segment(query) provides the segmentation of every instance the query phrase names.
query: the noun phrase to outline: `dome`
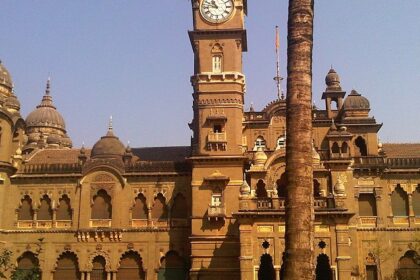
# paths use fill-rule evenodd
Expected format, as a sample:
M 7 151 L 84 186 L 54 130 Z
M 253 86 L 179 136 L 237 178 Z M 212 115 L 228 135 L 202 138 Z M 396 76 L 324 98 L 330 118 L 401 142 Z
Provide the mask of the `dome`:
M 331 68 L 326 76 L 325 81 L 325 82 L 327 86 L 327 90 L 341 90 L 340 78 L 336 71 L 332 68 Z
M 112 127 L 111 124 L 106 135 L 102 137 L 99 141 L 95 143 L 92 149 L 91 153 L 91 157 L 122 157 L 124 154 L 126 149 L 122 142 L 113 133 Z
M 353 90 L 352 90 L 345 100 L 343 106 L 345 110 L 369 110 L 370 108 L 370 104 L 367 98 L 364 97 L 360 95 L 357 91 Z
M 17 95 L 12 94 L 12 95 L 6 98 L 5 101 L 4 106 L 7 108 L 18 111 L 20 110 L 20 103 L 16 96 Z
M 36 107 L 36 109 L 29 114 L 26 119 L 26 124 L 28 128 L 33 127 L 40 127 L 38 126 L 56 128 L 65 131 L 65 123 L 63 118 L 60 113 L 56 109 L 56 108 L 53 104 L 52 98 L 50 94 L 50 83 L 48 80 L 47 84 L 47 88 L 45 94 L 42 99 L 41 103 Z
M 2 63 L 0 59 L 0 86 L 3 86 L 11 90 L 13 86 L 13 83 L 9 72 Z

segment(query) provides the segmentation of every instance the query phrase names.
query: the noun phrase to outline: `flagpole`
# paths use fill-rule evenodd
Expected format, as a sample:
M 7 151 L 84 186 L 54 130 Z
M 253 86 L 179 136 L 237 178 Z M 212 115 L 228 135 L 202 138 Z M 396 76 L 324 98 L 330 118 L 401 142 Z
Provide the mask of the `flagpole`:
M 283 79 L 280 75 L 280 54 L 279 50 L 280 44 L 279 31 L 279 27 L 277 26 L 275 27 L 276 33 L 276 40 L 275 44 L 276 58 L 276 75 L 274 78 L 275 82 L 276 80 L 277 90 L 277 95 L 279 100 L 284 100 L 284 96 L 283 92 L 281 88 L 281 82 Z

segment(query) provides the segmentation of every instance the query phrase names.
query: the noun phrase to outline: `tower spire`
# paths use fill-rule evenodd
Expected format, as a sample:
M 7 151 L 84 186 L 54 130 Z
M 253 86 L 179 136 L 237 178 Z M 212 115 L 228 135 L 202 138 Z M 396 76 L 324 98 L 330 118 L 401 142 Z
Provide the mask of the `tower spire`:
M 45 95 L 50 95 L 50 89 L 51 77 L 49 76 L 47 80 L 46 86 Z
M 279 49 L 280 47 L 279 28 L 278 26 L 275 27 L 276 33 L 275 49 L 276 51 L 276 75 L 274 78 L 275 83 L 276 81 L 277 89 L 277 95 L 279 100 L 284 100 L 284 95 L 283 91 L 281 87 L 281 82 L 283 79 L 284 78 L 280 76 L 280 53 Z

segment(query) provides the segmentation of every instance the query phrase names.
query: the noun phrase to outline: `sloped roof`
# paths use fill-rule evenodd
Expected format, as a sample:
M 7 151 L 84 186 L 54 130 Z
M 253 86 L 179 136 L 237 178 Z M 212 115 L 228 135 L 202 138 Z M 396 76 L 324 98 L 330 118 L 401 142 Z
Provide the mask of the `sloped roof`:
M 174 146 L 172 147 L 152 147 L 136 148 L 132 148 L 133 154 L 139 157 L 141 161 L 182 161 L 186 159 L 186 158 L 190 156 L 191 150 L 189 146 Z
M 80 149 L 41 149 L 43 150 L 38 150 L 28 156 L 25 161 L 30 164 L 54 164 L 58 163 L 63 164 L 72 164 L 78 162 L 78 157 L 80 153 Z M 90 149 L 86 149 L 85 153 L 88 158 L 90 155 Z
M 387 158 L 420 158 L 420 143 L 384 143 L 383 145 L 383 149 L 386 154 Z

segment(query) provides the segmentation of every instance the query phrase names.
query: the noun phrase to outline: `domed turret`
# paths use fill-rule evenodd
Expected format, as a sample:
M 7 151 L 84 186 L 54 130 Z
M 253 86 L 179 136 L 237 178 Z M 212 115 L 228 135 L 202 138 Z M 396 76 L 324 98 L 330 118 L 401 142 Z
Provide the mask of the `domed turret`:
M 91 157 L 94 158 L 96 157 L 111 158 L 121 157 L 125 155 L 126 149 L 122 142 L 114 135 L 112 125 L 112 117 L 110 123 L 107 134 L 104 136 L 97 142 L 94 145 L 91 152 Z
M 27 151 L 39 145 L 34 144 L 40 141 L 43 137 L 47 142 L 42 146 L 58 148 L 56 147 L 68 148 L 72 148 L 72 143 L 66 132 L 65 123 L 63 117 L 56 109 L 53 103 L 52 97 L 50 94 L 50 79 L 48 79 L 45 93 L 40 104 L 36 108 L 36 109 L 29 114 L 26 119 L 26 133 L 28 136 L 28 142 L 23 151 Z
M 20 110 L 20 103 L 15 94 L 13 92 L 12 95 L 11 95 L 5 99 L 4 106 L 7 110 L 11 112 L 15 112 Z
M 332 68 L 331 68 L 326 76 L 325 81 L 325 82 L 327 86 L 327 91 L 332 90 L 337 91 L 337 90 L 341 91 L 340 77 L 339 76 L 336 71 Z
M 10 73 L 9 72 L 2 63 L 0 59 L 0 93 L 4 93 L 8 92 L 10 94 L 13 87 L 13 84 Z
M 348 95 L 344 102 L 344 109 L 349 110 L 369 110 L 370 108 L 370 104 L 367 98 L 364 97 L 355 90 L 352 90 L 350 94 L 351 95 Z

